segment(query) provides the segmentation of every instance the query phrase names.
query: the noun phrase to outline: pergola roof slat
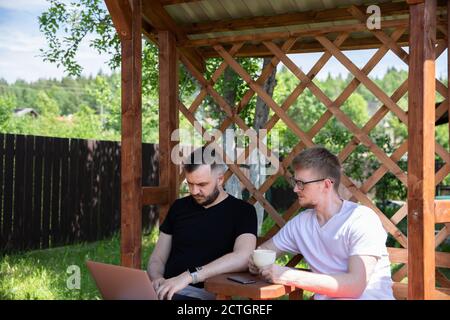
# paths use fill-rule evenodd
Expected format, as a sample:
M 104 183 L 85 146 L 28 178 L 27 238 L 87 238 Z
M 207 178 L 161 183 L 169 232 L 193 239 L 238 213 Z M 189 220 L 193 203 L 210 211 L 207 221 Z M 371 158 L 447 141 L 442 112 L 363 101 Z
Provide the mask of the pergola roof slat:
M 347 8 L 332 9 L 326 9 L 319 11 L 311 11 L 279 14 L 262 16 L 246 17 L 222 21 L 209 21 L 187 24 L 186 23 L 183 27 L 187 34 L 199 34 L 233 30 L 235 31 L 240 30 L 281 26 L 285 26 L 307 24 L 311 23 L 326 22 L 330 23 L 345 20 L 353 20 L 352 15 L 348 12 Z M 395 3 L 389 3 L 379 4 L 380 8 L 384 15 L 392 15 L 407 14 L 409 9 L 405 2 L 397 2 Z M 365 12 L 368 6 L 360 6 L 357 8 Z

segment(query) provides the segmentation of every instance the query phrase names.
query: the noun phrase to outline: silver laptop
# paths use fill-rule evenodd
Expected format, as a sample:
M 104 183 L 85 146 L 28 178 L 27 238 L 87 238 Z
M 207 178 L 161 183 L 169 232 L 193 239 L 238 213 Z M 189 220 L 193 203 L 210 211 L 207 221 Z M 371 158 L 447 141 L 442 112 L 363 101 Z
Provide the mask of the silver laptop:
M 89 270 L 94 279 L 103 299 L 108 300 L 158 300 L 157 296 L 150 279 L 146 271 L 108 264 L 100 263 L 91 261 L 87 261 L 86 263 Z

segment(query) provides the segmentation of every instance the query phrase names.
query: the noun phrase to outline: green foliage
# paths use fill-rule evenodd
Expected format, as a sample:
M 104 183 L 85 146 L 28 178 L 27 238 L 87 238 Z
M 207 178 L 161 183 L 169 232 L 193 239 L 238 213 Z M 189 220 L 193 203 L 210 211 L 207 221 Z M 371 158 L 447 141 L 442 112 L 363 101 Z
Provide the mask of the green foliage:
M 80 109 L 74 116 L 74 121 L 75 125 L 73 127 L 72 131 L 75 136 L 83 138 L 90 138 L 96 134 L 97 132 L 101 132 L 101 125 L 102 127 L 100 116 L 96 115 L 93 109 L 86 105 L 82 105 Z
M 11 107 L 1 107 L 2 113 L 7 121 L 2 122 L 0 126 L 0 131 L 10 133 L 62 137 L 87 138 L 107 138 L 108 134 L 103 132 L 99 125 L 98 130 L 92 130 L 94 118 L 98 117 L 96 108 L 98 104 L 95 99 L 99 97 L 89 97 L 87 89 L 88 83 L 94 81 L 84 78 L 80 78 L 76 80 L 64 78 L 60 81 L 52 80 L 40 80 L 29 84 L 23 81 L 17 81 L 13 84 L 4 87 L 8 94 Z M 30 115 L 20 116 L 13 116 L 13 108 L 33 108 L 39 115 L 35 118 Z M 86 117 L 76 118 L 85 111 L 88 106 L 93 114 L 89 119 Z M 74 114 L 65 114 L 59 106 L 65 105 L 67 110 L 74 110 Z M 3 94 L 0 101 L 5 101 Z
M 215 83 L 214 88 L 228 103 L 231 99 L 230 107 L 234 108 L 236 103 L 240 101 L 249 88 L 248 84 L 231 69 L 228 68 Z M 199 110 L 199 117 L 203 119 L 213 119 L 218 121 L 208 128 L 218 128 L 220 124 L 226 117 L 226 113 L 217 103 L 212 97 L 208 95 L 203 102 Z M 252 79 L 256 80 L 261 70 L 262 63 L 262 59 L 252 58 L 237 58 L 236 60 L 250 76 Z M 244 121 L 248 127 L 252 127 L 256 102 L 256 98 L 253 97 L 239 115 Z M 210 79 L 221 63 L 223 59 L 214 58 L 207 60 L 205 78 Z M 185 80 L 189 80 L 191 92 L 196 92 L 193 88 L 200 87 L 195 80 L 188 76 Z M 185 86 L 181 83 L 181 87 Z
M 35 103 L 37 111 L 42 115 L 45 116 L 54 116 L 59 115 L 60 112 L 59 107 L 56 101 L 48 96 L 45 92 L 41 91 L 39 91 L 37 95 Z
M 99 112 L 101 125 L 101 129 L 107 131 L 111 131 L 115 133 L 120 133 L 121 125 L 121 112 L 120 89 L 120 79 L 118 75 L 114 75 L 108 78 L 100 75 L 94 79 L 94 81 L 88 86 L 87 91 L 93 102 L 93 108 Z
M 64 67 L 68 74 L 79 76 L 82 70 L 81 65 L 77 62 L 76 55 L 79 47 L 84 39 L 89 35 L 95 35 L 89 42 L 89 46 L 97 50 L 99 54 L 107 53 L 113 56 L 109 63 L 110 67 L 114 69 L 120 65 L 120 42 L 113 25 L 108 12 L 102 0 L 80 0 L 71 2 L 56 0 L 48 0 L 50 4 L 49 9 L 41 14 L 39 18 L 40 31 L 45 35 L 48 46 L 47 50 L 41 49 L 42 56 L 44 61 L 48 61 Z
M 107 65 L 113 70 L 119 70 L 121 58 L 120 42 L 108 11 L 103 0 L 73 0 L 69 1 L 55 0 L 48 0 L 50 7 L 39 16 L 40 30 L 45 36 L 47 47 L 40 50 L 43 60 L 62 66 L 68 75 L 79 77 L 83 69 L 76 59 L 79 47 L 85 41 L 100 54 L 106 54 L 112 56 Z M 143 40 L 142 55 L 142 91 L 144 96 L 156 96 L 159 88 L 158 83 L 158 48 L 152 43 Z M 185 96 L 191 95 L 197 89 L 193 85 L 184 67 L 180 71 L 180 95 Z
M 17 104 L 15 95 L 6 93 L 7 94 L 4 94 L 0 95 L 0 130 L 3 130 L 7 125 L 12 116 L 12 113 Z
M 408 72 L 405 70 L 398 70 L 394 67 L 390 67 L 389 69 L 388 67 L 386 74 L 380 80 L 379 78 L 375 79 L 374 80 L 377 85 L 388 95 L 391 96 L 404 81 L 407 81 L 408 77 Z

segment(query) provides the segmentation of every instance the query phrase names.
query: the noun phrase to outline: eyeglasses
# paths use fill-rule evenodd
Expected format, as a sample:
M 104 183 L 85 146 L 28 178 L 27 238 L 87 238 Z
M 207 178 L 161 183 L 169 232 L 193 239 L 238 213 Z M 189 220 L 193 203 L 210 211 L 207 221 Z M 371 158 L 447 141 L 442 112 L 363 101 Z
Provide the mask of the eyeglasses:
M 304 181 L 293 178 L 295 177 L 290 177 L 291 186 L 294 187 L 296 186 L 299 190 L 304 190 L 305 185 L 316 182 L 323 181 L 329 178 L 325 178 L 314 180 L 308 181 Z M 329 180 L 333 183 L 335 182 L 333 180 Z

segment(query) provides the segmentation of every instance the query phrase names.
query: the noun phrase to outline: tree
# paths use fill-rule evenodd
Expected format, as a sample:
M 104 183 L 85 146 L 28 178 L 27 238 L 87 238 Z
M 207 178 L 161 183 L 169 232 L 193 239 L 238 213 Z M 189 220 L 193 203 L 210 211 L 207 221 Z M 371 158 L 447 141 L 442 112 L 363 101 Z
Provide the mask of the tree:
M 82 41 L 88 41 L 90 47 L 94 48 L 100 54 L 107 54 L 111 56 L 108 65 L 112 70 L 116 70 L 120 67 L 121 59 L 120 41 L 103 0 L 73 0 L 69 2 L 60 0 L 47 0 L 50 4 L 49 8 L 39 16 L 39 26 L 46 39 L 47 47 L 40 50 L 43 59 L 64 68 L 67 74 L 71 76 L 80 76 L 83 68 L 75 58 Z M 158 49 L 156 45 L 145 40 L 142 49 L 142 87 L 143 95 L 157 96 L 158 90 Z M 189 95 L 194 89 L 188 82 L 189 77 L 185 73 L 184 68 L 181 68 L 180 81 L 180 94 Z
M 112 58 L 109 62 L 109 66 L 113 69 L 117 68 L 120 63 L 120 42 L 106 8 L 103 0 L 81 0 L 68 2 L 57 0 L 48 0 L 50 6 L 48 10 L 42 13 L 39 17 L 39 24 L 41 32 L 45 35 L 48 47 L 47 49 L 41 49 L 42 56 L 44 60 L 63 66 L 69 75 L 73 75 L 80 76 L 82 68 L 75 58 L 81 43 L 89 34 L 95 34 L 95 37 L 89 41 L 89 45 L 97 50 L 99 54 L 106 53 L 111 54 Z
M 80 138 L 88 139 L 92 139 L 101 136 L 102 128 L 102 123 L 100 117 L 96 115 L 93 109 L 86 105 L 82 105 L 79 110 L 74 116 L 74 121 L 73 134 Z
M 58 105 L 56 101 L 48 96 L 44 91 L 39 91 L 36 98 L 34 105 L 39 113 L 43 116 L 50 117 L 54 117 L 60 114 L 59 106 Z
M 93 82 L 88 86 L 87 91 L 89 95 L 93 98 L 94 102 L 94 107 L 98 112 L 100 116 L 101 123 L 101 127 L 106 130 L 110 129 L 120 132 L 120 117 L 118 122 L 117 119 L 117 110 L 120 105 L 120 97 L 115 97 L 105 76 L 97 75 Z M 105 112 L 108 110 L 110 112 Z
M 262 154 L 256 150 L 250 154 L 251 163 L 250 164 L 250 179 L 253 185 L 258 188 L 266 181 L 266 160 L 263 154 Z M 253 124 L 253 128 L 256 130 L 258 139 L 260 139 L 260 130 L 264 127 L 268 120 L 269 112 L 269 108 L 262 98 L 258 96 L 256 103 Z M 276 84 L 276 68 L 273 68 L 272 72 L 263 85 L 263 89 L 268 95 L 272 97 Z M 255 205 L 258 221 L 258 234 L 260 234 L 262 225 L 264 218 L 264 209 L 258 201 Z M 271 63 L 271 57 L 266 57 L 263 61 L 263 69 Z M 267 145 L 267 137 L 261 140 Z

